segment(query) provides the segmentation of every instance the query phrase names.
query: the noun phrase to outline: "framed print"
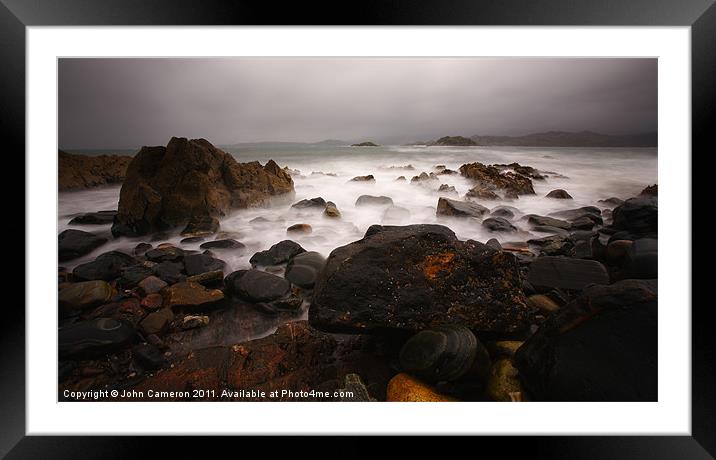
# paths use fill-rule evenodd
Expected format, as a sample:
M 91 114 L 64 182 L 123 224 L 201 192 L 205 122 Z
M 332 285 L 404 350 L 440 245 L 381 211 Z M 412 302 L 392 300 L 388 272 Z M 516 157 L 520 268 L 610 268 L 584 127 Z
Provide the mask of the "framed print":
M 263 6 L 218 2 L 200 8 L 187 2 L 154 2 L 137 9 L 118 1 L 102 5 L 3 2 L 3 124 L 25 169 L 25 311 L 9 311 L 3 327 L 3 453 L 18 457 L 112 449 L 116 457 L 131 455 L 138 445 L 128 437 L 87 442 L 75 435 L 347 434 L 530 435 L 519 440 L 546 453 L 668 457 L 714 455 L 713 356 L 708 304 L 692 301 L 692 209 L 691 189 L 693 152 L 704 150 L 710 138 L 706 120 L 713 107 L 715 9 L 710 2 L 610 5 L 545 1 L 525 5 L 456 3 L 448 10 L 433 2 L 417 5 L 374 3 L 347 20 L 286 9 L 274 15 Z

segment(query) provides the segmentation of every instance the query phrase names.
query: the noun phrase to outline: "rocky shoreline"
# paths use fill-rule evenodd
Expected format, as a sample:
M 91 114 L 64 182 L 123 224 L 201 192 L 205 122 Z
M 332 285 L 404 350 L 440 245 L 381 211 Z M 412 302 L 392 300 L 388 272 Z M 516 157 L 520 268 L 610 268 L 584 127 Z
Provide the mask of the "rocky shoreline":
M 119 236 L 138 239 L 133 248 L 109 251 L 70 270 L 59 268 L 59 396 L 66 401 L 78 392 L 109 390 L 127 391 L 133 396 L 116 400 L 158 400 L 148 393 L 159 392 L 162 400 L 401 401 L 655 401 L 657 397 L 657 305 L 658 189 L 651 184 L 637 197 L 606 197 L 598 203 L 543 215 L 525 214 L 519 210 L 519 196 L 535 194 L 533 183 L 557 174 L 523 165 L 466 163 L 455 172 L 442 167 L 416 175 L 405 187 L 436 182 L 445 174 L 460 174 L 474 185 L 464 197 L 438 197 L 434 212 L 446 225 L 372 225 L 361 239 L 334 249 L 327 258 L 296 243 L 290 236 L 312 231 L 307 222 L 287 228 L 287 238 L 250 257 L 251 268 L 229 271 L 222 256 L 247 249 L 238 237 L 221 233 L 220 218 L 231 210 L 270 203 L 341 220 L 337 205 L 320 197 L 295 202 L 291 175 L 275 163 L 240 163 L 205 140 L 172 139 L 166 147 L 145 147 L 127 164 L 117 211 L 90 212 L 74 218 L 79 225 L 112 225 L 112 236 L 69 228 L 58 235 L 59 264 L 80 258 Z M 449 227 L 451 219 L 466 219 L 511 242 L 460 240 Z M 396 215 L 401 211 L 388 196 L 357 195 L 355 206 L 381 206 Z M 180 231 L 186 242 L 202 242 L 198 251 L 165 242 L 166 231 Z M 543 200 L 571 200 L 568 190 L 550 191 Z M 515 206 L 489 206 L 494 199 L 514 199 Z M 372 176 L 358 176 L 353 181 L 376 181 Z

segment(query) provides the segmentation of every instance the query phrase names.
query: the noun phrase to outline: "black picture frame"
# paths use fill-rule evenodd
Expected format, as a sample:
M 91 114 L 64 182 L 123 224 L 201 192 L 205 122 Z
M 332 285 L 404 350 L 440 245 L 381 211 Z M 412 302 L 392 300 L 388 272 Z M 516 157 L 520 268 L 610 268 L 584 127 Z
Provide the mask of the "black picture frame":
M 697 156 L 715 152 L 708 118 L 716 109 L 716 9 L 713 0 L 524 0 L 421 0 L 364 1 L 357 5 L 319 1 L 286 3 L 209 0 L 199 1 L 185 0 L 0 0 L 0 120 L 6 156 L 13 155 L 18 167 L 24 169 L 25 135 L 25 35 L 27 26 L 129 25 L 426 25 L 621 26 L 691 26 L 692 53 L 692 163 Z M 692 437 L 641 436 L 637 437 L 522 437 L 509 440 L 498 437 L 480 439 L 479 451 L 504 451 L 508 442 L 510 454 L 522 450 L 532 457 L 567 458 L 713 458 L 716 454 L 716 342 L 713 338 L 712 302 L 699 303 L 694 296 L 692 317 Z M 149 439 L 94 437 L 25 436 L 25 313 L 16 302 L 4 302 L 0 340 L 0 454 L 15 458 L 93 457 L 122 458 L 141 456 Z M 283 447 L 289 451 L 315 451 L 317 441 L 294 440 L 270 446 L 273 454 Z M 370 449 L 364 442 L 354 439 L 342 439 L 340 455 L 366 455 Z M 201 448 L 205 443 L 163 438 L 162 448 L 179 447 L 186 455 L 192 446 Z M 406 448 L 420 446 L 426 438 L 410 440 Z M 699 230 L 694 227 L 693 241 L 699 241 Z M 663 308 L 688 308 L 688 305 L 668 305 Z M 16 194 L 17 184 L 5 187 Z M 695 282 L 706 275 L 694 272 Z M 695 200 L 701 194 L 691 193 Z

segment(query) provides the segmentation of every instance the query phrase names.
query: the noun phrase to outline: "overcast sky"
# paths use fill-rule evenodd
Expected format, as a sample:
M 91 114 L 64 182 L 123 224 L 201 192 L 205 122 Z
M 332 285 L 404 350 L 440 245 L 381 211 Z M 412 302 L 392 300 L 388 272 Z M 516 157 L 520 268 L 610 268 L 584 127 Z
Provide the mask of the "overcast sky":
M 604 59 L 366 58 L 205 58 L 199 59 L 60 59 L 59 64 L 59 148 L 133 148 L 145 145 L 165 145 L 172 136 L 203 137 L 215 144 L 262 141 L 374 140 L 383 143 L 427 140 L 446 135 L 517 135 L 550 130 L 578 131 L 585 130 L 618 134 L 657 131 L 657 59 Z

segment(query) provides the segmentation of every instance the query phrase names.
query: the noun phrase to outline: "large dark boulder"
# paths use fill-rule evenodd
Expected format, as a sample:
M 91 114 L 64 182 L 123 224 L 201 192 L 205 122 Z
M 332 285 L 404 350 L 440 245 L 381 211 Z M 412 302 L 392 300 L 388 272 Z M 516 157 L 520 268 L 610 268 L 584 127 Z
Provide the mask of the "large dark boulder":
M 187 224 L 190 220 L 205 216 L 220 217 L 235 208 L 244 208 L 266 203 L 274 196 L 294 193 L 293 182 L 290 176 L 271 160 L 264 166 L 257 162 L 237 163 L 232 156 L 215 147 L 205 139 L 172 138 L 166 147 L 143 147 L 132 160 L 128 167 L 126 178 L 121 189 L 117 216 L 112 230 L 115 235 L 134 236 Z
M 612 216 L 613 222 L 612 226 L 616 229 L 621 230 L 625 230 L 635 234 L 642 234 L 657 233 L 658 229 L 658 202 L 656 196 L 643 195 L 638 197 L 629 199 L 614 209 Z
M 657 352 L 658 345 L 657 326 L 657 293 L 651 282 L 636 280 L 624 280 L 608 286 L 593 286 L 588 288 L 576 299 L 552 315 L 516 352 L 515 361 L 521 380 L 533 399 L 543 401 L 656 401 L 658 397 Z
M 60 262 L 71 260 L 87 254 L 108 241 L 107 238 L 101 237 L 89 232 L 72 229 L 66 229 L 58 235 L 58 257 Z
M 313 302 L 309 310 L 309 321 L 317 328 L 327 330 L 361 332 L 387 329 L 419 330 L 436 325 L 450 323 L 463 325 L 477 331 L 508 333 L 520 331 L 528 325 L 529 310 L 522 290 L 517 261 L 512 255 L 471 240 L 460 242 L 449 228 L 437 225 L 382 226 L 375 225 L 368 229 L 363 239 L 336 249 L 331 253 L 315 286 Z

